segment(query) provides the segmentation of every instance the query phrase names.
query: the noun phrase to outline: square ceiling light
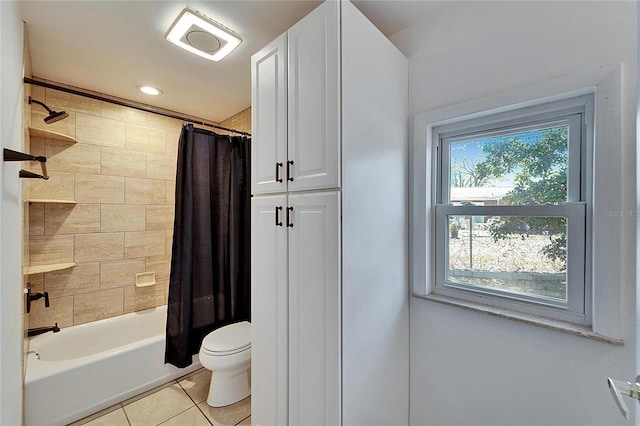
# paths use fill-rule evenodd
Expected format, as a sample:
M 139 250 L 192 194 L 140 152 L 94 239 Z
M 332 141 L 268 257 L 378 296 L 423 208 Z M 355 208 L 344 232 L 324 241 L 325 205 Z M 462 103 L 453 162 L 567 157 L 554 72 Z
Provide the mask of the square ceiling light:
M 234 50 L 241 43 L 241 38 L 224 26 L 201 14 L 195 10 L 187 7 L 178 16 L 171 25 L 165 35 L 166 39 L 180 47 L 202 57 L 216 62 L 221 60 Z

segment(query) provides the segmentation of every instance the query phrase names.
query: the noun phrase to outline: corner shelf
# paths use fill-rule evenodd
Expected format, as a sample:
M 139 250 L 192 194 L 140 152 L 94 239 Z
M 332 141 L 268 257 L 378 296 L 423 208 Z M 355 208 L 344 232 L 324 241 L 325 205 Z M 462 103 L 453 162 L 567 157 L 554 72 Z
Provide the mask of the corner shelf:
M 41 273 L 54 271 L 68 269 L 73 267 L 77 264 L 74 262 L 67 263 L 54 264 L 42 265 L 38 265 L 28 266 L 23 268 L 23 274 L 28 275 Z
M 48 139 L 52 139 L 69 142 L 73 143 L 77 143 L 76 139 L 70 136 L 55 132 L 31 127 L 29 127 L 29 132 L 30 136 L 43 138 Z
M 59 204 L 77 204 L 77 202 L 73 200 L 48 199 L 31 198 L 29 199 L 24 200 L 25 202 L 34 203 L 40 203 Z

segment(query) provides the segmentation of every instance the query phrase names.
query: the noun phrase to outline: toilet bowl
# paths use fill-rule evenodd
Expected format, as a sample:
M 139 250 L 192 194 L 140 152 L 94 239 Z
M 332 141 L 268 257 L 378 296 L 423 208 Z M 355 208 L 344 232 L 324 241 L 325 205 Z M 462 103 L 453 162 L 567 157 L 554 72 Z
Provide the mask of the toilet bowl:
M 207 402 L 208 406 L 217 407 L 229 405 L 239 401 L 249 396 L 251 387 L 251 323 L 244 321 L 222 327 L 211 332 L 204 338 L 199 353 L 199 359 L 203 367 L 212 371 L 212 375 Z

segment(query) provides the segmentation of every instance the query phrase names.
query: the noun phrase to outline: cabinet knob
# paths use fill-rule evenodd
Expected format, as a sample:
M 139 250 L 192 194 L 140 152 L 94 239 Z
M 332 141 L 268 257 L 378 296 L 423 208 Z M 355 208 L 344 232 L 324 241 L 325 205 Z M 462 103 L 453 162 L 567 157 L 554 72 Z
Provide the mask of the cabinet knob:
M 290 161 L 287 161 L 286 175 L 288 181 L 292 181 L 294 180 L 292 176 L 291 175 L 291 167 L 292 167 L 294 163 L 292 160 L 288 160 Z
M 284 163 L 278 162 L 275 165 L 275 178 L 276 182 L 283 182 L 283 180 L 279 175 L 279 171 L 281 166 L 282 168 L 283 164 Z

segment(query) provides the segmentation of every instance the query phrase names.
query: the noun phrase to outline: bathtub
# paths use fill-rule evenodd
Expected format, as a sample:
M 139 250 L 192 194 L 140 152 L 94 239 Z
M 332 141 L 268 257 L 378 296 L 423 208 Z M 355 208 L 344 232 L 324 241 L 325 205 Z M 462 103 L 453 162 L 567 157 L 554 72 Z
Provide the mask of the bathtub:
M 79 419 L 200 368 L 200 363 L 195 354 L 192 366 L 182 369 L 164 363 L 166 306 L 156 308 L 62 329 L 57 333 L 47 333 L 30 339 L 25 378 L 24 403 L 24 417 L 26 425 L 64 425 Z

